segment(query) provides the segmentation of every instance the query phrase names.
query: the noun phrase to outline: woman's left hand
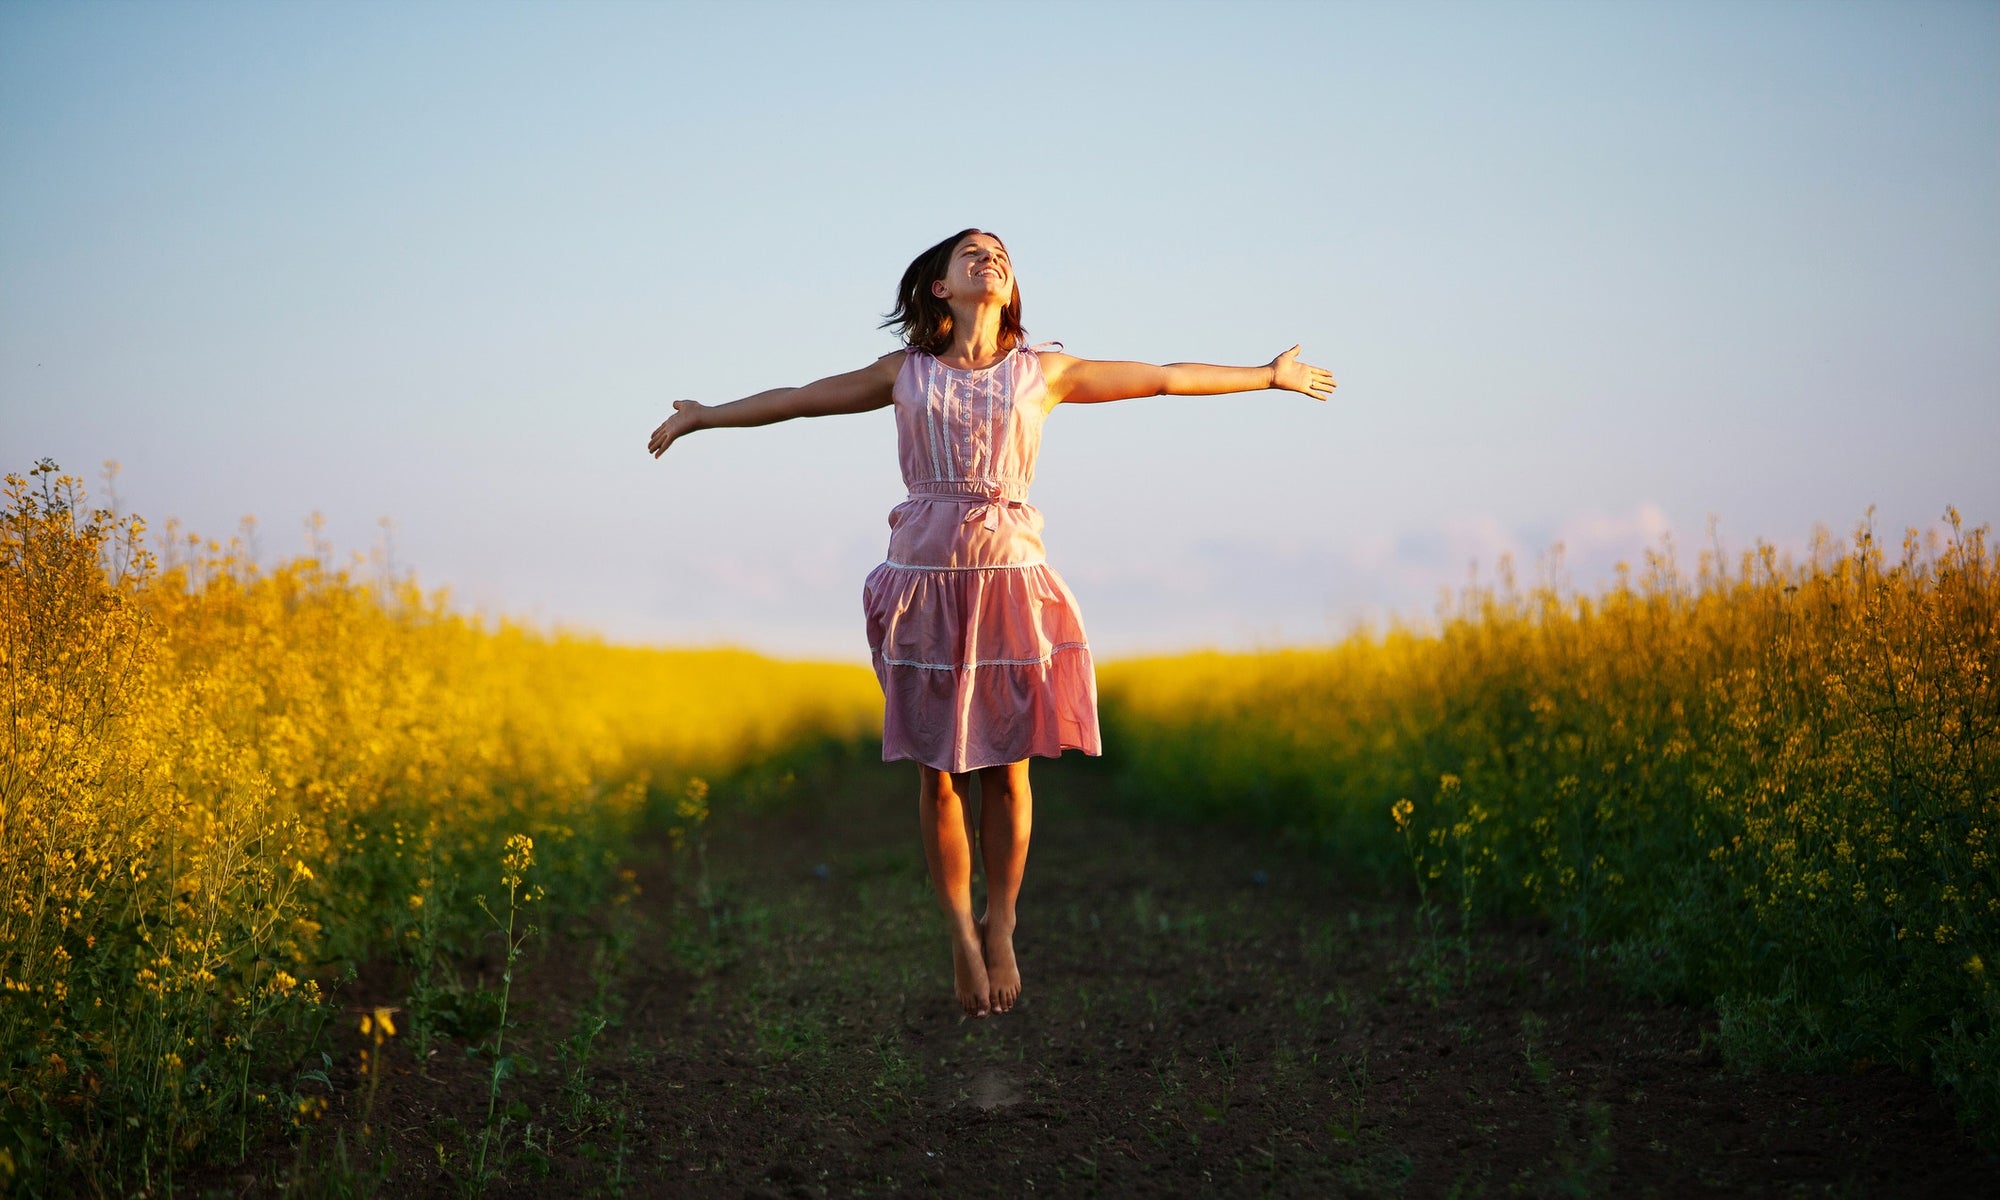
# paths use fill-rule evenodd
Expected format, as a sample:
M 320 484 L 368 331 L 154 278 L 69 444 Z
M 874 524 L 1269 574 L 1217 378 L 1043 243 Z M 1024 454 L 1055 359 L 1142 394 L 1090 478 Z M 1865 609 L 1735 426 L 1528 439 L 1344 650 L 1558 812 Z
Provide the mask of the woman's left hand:
M 1269 365 L 1273 371 L 1272 388 L 1298 392 L 1322 401 L 1328 400 L 1337 384 L 1327 369 L 1298 361 L 1296 357 L 1300 347 L 1295 345 L 1274 359 Z

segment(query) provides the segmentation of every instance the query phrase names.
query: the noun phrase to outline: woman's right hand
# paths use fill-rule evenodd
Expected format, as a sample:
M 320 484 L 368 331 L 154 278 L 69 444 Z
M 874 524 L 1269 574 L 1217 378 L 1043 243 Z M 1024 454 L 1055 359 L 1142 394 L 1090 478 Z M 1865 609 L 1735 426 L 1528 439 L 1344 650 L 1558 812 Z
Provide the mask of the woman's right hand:
M 654 458 L 658 459 L 683 434 L 700 427 L 700 420 L 707 407 L 699 402 L 691 400 L 674 401 L 674 413 L 654 430 L 649 440 L 648 448 Z

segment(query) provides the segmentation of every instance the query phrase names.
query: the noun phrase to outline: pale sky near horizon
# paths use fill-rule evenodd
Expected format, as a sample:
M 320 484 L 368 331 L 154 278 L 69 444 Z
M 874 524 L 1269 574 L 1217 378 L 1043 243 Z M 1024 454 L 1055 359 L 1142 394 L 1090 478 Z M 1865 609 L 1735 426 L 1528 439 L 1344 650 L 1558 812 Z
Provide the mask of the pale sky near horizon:
M 1327 640 L 1363 619 L 1424 616 L 1474 561 L 1533 560 L 1559 539 L 1580 588 L 1669 534 L 1690 558 L 1713 516 L 1725 545 L 1802 545 L 1819 522 L 1842 534 L 1875 505 L 1878 529 L 1933 524 L 1949 503 L 1980 524 L 2000 509 L 2000 3 L 891 4 L 1 3 L 0 26 L 0 467 L 19 473 L 45 454 L 85 477 L 116 458 L 126 507 L 224 538 L 254 514 L 266 560 L 299 552 L 313 511 L 344 550 L 365 550 L 389 516 L 397 561 L 474 608 L 651 643 L 734 643 L 787 654 L 864 658 L 859 593 L 901 489 L 888 413 L 696 435 L 656 464 L 643 443 L 675 397 L 718 401 L 855 367 L 894 347 L 877 324 L 910 257 L 966 224 L 998 230 L 1013 251 L 1031 334 L 1088 357 L 1261 363 L 1295 341 L 1342 382 L 1330 405 L 1282 394 L 1144 400 L 1053 414 L 1035 489 L 1053 561 L 1077 591 L 1099 653 Z

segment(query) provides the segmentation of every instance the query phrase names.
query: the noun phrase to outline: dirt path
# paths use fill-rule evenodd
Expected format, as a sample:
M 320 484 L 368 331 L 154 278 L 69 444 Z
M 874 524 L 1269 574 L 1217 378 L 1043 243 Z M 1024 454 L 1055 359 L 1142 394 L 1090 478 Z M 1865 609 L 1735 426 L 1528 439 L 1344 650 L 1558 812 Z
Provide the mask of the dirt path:
M 490 1153 L 489 1195 L 847 1196 L 936 1191 L 973 1195 L 1646 1196 L 1844 1195 L 1946 1197 L 1983 1194 L 2000 1163 L 1973 1148 L 1929 1089 L 1887 1070 L 1836 1077 L 1730 1074 L 1707 1043 L 1704 1017 L 1579 984 L 1572 961 L 1532 933 L 1492 933 L 1479 940 L 1471 984 L 1427 985 L 1408 909 L 1259 836 L 1133 821 L 1105 809 L 1095 775 L 1064 765 L 1039 772 L 1034 842 L 1018 940 L 1027 991 L 1015 1013 L 965 1021 L 951 1005 L 949 957 L 915 843 L 913 771 L 853 762 L 795 787 L 796 801 L 777 815 L 718 817 L 708 848 L 711 908 L 671 900 L 694 886 L 650 867 L 626 937 L 556 946 L 517 983 L 523 1070 L 503 1084 L 504 1137 Z M 382 1086 L 374 1116 L 395 1161 L 384 1194 L 454 1194 L 468 1182 L 486 1105 L 485 1063 L 448 1044 L 419 1072 L 403 1065 Z

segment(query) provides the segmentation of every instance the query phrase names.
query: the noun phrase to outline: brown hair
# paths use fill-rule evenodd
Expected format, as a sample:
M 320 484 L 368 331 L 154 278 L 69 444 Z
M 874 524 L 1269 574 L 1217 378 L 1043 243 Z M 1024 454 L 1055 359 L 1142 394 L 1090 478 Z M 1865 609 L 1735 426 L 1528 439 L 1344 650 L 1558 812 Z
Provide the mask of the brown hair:
M 953 316 L 946 302 L 932 294 L 931 285 L 947 275 L 954 249 L 966 238 L 980 233 L 1001 241 L 997 234 L 970 227 L 948 237 L 921 253 L 909 264 L 898 286 L 896 306 L 882 323 L 882 327 L 893 327 L 906 344 L 935 355 L 949 348 L 952 339 Z M 1026 342 L 1026 332 L 1021 323 L 1021 294 L 1016 281 L 1012 294 L 1001 312 L 999 338 L 1001 349 L 1012 350 Z

